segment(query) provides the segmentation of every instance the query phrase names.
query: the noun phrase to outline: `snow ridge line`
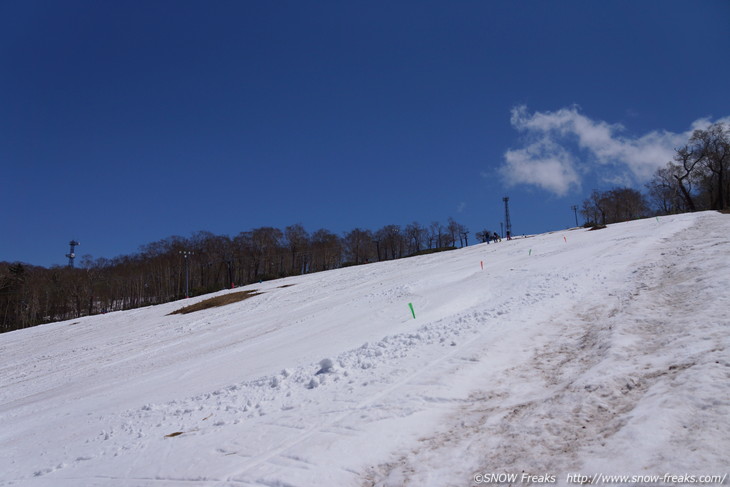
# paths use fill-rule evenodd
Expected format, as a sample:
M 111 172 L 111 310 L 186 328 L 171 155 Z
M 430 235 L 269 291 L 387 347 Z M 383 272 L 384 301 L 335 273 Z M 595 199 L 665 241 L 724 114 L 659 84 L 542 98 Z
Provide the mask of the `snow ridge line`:
M 455 319 L 444 319 L 439 322 L 424 325 L 413 333 L 401 333 L 384 337 L 375 344 L 366 343 L 359 347 L 339 354 L 333 361 L 334 366 L 331 370 L 318 374 L 319 365 L 300 366 L 293 370 L 285 369 L 278 374 L 257 379 L 230 386 L 208 393 L 197 395 L 181 401 L 176 400 L 161 405 L 147 404 L 136 410 L 127 411 L 124 416 L 135 419 L 157 415 L 159 419 L 165 419 L 169 416 L 188 416 L 198 411 L 204 412 L 206 404 L 213 400 L 217 412 L 213 413 L 217 416 L 226 411 L 232 411 L 236 414 L 249 412 L 251 417 L 263 415 L 261 409 L 268 403 L 279 399 L 283 408 L 287 407 L 286 401 L 280 399 L 295 387 L 306 389 L 313 389 L 333 383 L 354 383 L 358 375 L 371 369 L 376 369 L 385 363 L 405 358 L 411 350 L 420 345 L 427 345 L 456 346 L 455 342 L 449 340 L 468 332 L 472 332 L 483 319 L 495 316 L 491 313 L 470 312 Z M 243 396 L 246 402 L 239 407 L 230 407 Z

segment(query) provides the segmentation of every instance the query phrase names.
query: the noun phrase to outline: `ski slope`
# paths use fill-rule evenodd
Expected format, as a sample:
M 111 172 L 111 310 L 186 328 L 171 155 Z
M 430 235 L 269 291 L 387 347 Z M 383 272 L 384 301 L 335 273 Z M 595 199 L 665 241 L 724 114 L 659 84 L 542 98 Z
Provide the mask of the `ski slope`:
M 515 485 L 550 481 L 551 485 L 571 485 L 584 475 L 595 483 L 643 485 L 604 477 L 610 475 L 727 475 L 730 465 L 730 215 L 704 212 L 615 224 L 599 231 L 573 229 L 441 253 L 271 281 L 245 287 L 263 293 L 238 303 L 185 315 L 168 313 L 209 296 L 146 308 L 50 324 L 0 335 L 0 485 L 64 487 L 251 486 L 309 487 L 314 486 L 468 486 L 486 484 L 492 474 L 518 475 Z M 657 485 L 676 485 L 669 476 Z

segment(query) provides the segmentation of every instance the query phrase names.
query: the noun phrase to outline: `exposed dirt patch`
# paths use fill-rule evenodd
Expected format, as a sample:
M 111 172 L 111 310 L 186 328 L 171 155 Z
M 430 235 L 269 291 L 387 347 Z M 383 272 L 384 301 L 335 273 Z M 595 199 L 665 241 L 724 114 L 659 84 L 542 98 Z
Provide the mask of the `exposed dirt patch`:
M 189 306 L 184 307 L 169 314 L 186 314 L 211 308 L 223 306 L 244 300 L 260 294 L 257 290 L 247 290 L 215 297 L 207 299 Z

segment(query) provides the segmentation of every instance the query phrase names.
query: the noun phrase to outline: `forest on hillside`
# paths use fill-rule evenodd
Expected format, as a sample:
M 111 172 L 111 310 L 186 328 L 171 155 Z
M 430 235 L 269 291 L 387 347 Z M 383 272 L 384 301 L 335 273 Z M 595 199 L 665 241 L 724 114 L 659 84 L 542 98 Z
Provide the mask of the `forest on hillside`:
M 323 271 L 348 266 L 401 258 L 424 252 L 468 245 L 469 230 L 451 218 L 445 226 L 436 221 L 427 227 L 415 222 L 406 226 L 388 225 L 374 232 L 357 228 L 339 236 L 325 229 L 309 233 L 299 223 L 283 229 L 264 227 L 242 232 L 232 238 L 200 230 L 189 237 L 175 236 L 141 246 L 139 252 L 110 259 L 83 255 L 77 267 L 42 267 L 21 263 L 0 262 L 0 331 L 9 331 L 48 322 L 156 304 L 271 279 Z M 476 234 L 484 241 L 484 231 Z

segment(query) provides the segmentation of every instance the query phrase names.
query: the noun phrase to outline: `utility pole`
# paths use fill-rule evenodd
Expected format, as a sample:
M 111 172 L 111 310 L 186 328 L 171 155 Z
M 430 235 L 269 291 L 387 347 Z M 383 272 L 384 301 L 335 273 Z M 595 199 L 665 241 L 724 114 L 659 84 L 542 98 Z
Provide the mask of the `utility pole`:
M 70 246 L 70 252 L 65 256 L 69 259 L 68 263 L 68 267 L 73 268 L 74 268 L 75 250 L 75 246 L 76 246 L 80 245 L 78 241 L 72 240 L 71 240 L 69 244 Z
M 578 222 L 577 213 L 577 209 L 578 209 L 577 205 L 572 205 L 571 208 L 574 212 L 575 218 L 575 222 L 577 228 L 579 226 Z
M 189 262 L 188 257 L 194 254 L 194 252 L 190 251 L 180 251 L 179 254 L 183 255 L 185 261 L 186 281 L 186 285 L 185 290 L 186 298 L 189 298 Z
M 511 238 L 512 231 L 508 205 L 509 197 L 503 197 L 503 199 L 505 206 L 505 224 L 506 236 L 507 240 L 510 240 Z

